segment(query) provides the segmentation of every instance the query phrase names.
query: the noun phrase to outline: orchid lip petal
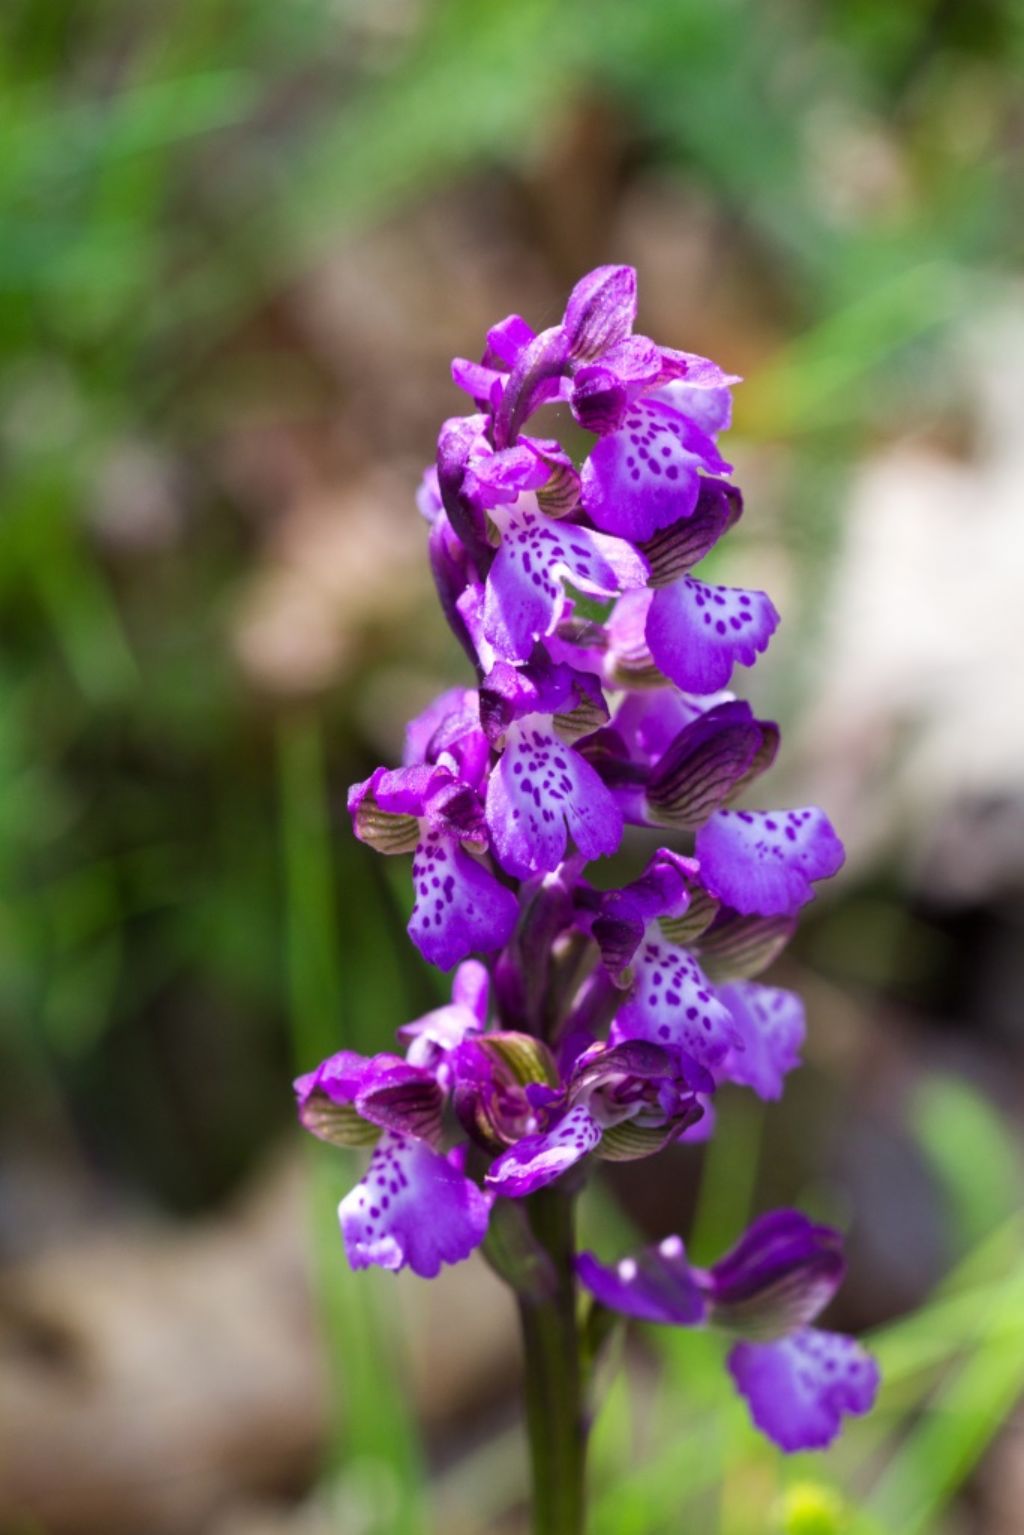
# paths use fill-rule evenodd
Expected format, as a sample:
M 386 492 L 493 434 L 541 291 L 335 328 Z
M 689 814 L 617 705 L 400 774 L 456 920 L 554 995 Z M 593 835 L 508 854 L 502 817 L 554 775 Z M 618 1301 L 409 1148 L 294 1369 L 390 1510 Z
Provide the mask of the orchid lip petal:
M 697 833 L 696 854 L 709 887 L 727 904 L 743 915 L 791 915 L 813 898 L 812 882 L 835 874 L 843 863 L 843 847 L 823 811 L 813 808 L 772 811 L 718 811 Z
M 339 1218 L 350 1264 L 356 1270 L 374 1265 L 395 1271 L 407 1266 L 422 1277 L 434 1277 L 443 1265 L 465 1260 L 485 1237 L 490 1211 L 491 1198 L 452 1164 L 447 1157 L 416 1140 L 388 1131 L 375 1151 L 364 1179 L 343 1199 L 339 1207 Z
M 781 1449 L 788 1452 L 825 1448 L 836 1438 L 845 1414 L 859 1415 L 871 1410 L 879 1384 L 879 1369 L 870 1355 L 852 1339 L 840 1334 L 805 1328 L 777 1342 L 764 1344 L 745 1342 L 735 1345 L 727 1363 L 739 1393 L 745 1398 L 756 1426 Z

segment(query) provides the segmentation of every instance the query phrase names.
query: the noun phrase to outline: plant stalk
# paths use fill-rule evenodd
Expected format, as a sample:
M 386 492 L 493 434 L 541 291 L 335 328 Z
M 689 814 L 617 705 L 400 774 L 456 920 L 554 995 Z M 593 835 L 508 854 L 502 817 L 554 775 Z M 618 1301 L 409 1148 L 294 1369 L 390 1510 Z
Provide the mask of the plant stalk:
M 525 1409 L 532 1475 L 532 1535 L 583 1535 L 585 1524 L 584 1475 L 587 1431 L 583 1408 L 582 1373 L 576 1311 L 576 1284 L 574 1266 L 574 1197 L 553 1188 L 539 1191 L 527 1201 L 534 1234 L 550 1256 L 556 1278 L 554 1292 L 542 1301 L 520 1294 L 519 1307 L 525 1357 Z

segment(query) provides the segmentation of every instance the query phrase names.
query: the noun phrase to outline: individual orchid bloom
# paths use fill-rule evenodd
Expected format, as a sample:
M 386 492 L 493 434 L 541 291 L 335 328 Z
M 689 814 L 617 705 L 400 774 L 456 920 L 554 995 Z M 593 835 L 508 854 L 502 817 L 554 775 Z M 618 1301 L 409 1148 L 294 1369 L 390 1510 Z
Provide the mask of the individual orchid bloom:
M 461 1262 L 475 1251 L 486 1235 L 492 1199 L 462 1172 L 459 1151 L 443 1155 L 421 1140 L 387 1131 L 375 1149 L 365 1176 L 339 1204 L 339 1219 L 349 1263 L 353 1269 L 377 1266 L 393 1271 L 407 1267 L 423 1278 L 435 1278 L 442 1265 Z
M 812 882 L 835 875 L 845 861 L 843 846 L 822 810 L 813 807 L 776 811 L 718 810 L 697 833 L 696 851 L 706 883 L 724 902 L 742 914 L 791 915 L 813 898 Z
M 527 661 L 537 640 L 551 636 L 572 605 L 565 583 L 583 593 L 602 598 L 645 586 L 648 570 L 645 560 L 628 542 L 571 522 L 553 520 L 542 511 L 535 495 L 523 494 L 512 504 L 493 508 L 491 516 L 502 537 L 486 579 L 482 628 L 496 655 L 510 661 Z
M 405 1027 L 410 1044 L 406 1060 L 387 1053 L 368 1058 L 349 1051 L 340 1051 L 294 1083 L 301 1123 L 320 1138 L 344 1146 L 375 1145 L 366 1175 L 339 1204 L 339 1217 L 349 1263 L 356 1269 L 374 1265 L 393 1270 L 408 1266 L 423 1277 L 434 1277 L 443 1263 L 455 1263 L 469 1256 L 485 1237 L 492 1198 L 463 1173 L 460 1150 L 446 1154 L 440 1149 L 443 1107 L 450 1085 L 449 1059 L 470 1034 L 480 1031 L 486 1009 L 486 971 L 470 962 L 456 973 L 451 1004 Z
M 656 923 L 650 923 L 632 961 L 633 985 L 616 1017 L 611 1036 L 613 1040 L 643 1039 L 684 1050 L 709 1069 L 717 1067 L 729 1053 L 744 1050 L 744 1040 L 729 1010 L 723 1004 L 692 954 L 663 937 Z
M 675 1235 L 609 1268 L 587 1252 L 576 1260 L 580 1280 L 602 1306 L 640 1320 L 687 1327 L 713 1326 L 742 1337 L 729 1354 L 728 1368 L 759 1429 L 787 1452 L 825 1447 L 837 1436 L 844 1414 L 862 1414 L 871 1408 L 878 1388 L 878 1368 L 869 1355 L 850 1338 L 808 1326 L 833 1297 L 844 1273 L 840 1234 L 792 1210 L 779 1210 L 758 1218 L 731 1251 L 707 1270 L 689 1264 L 682 1239 Z
M 697 506 L 702 474 L 719 475 L 731 473 L 731 466 L 721 457 L 714 442 L 687 414 L 653 395 L 628 407 L 620 428 L 600 438 L 585 462 L 581 479 L 582 502 L 595 526 L 607 533 L 642 543 L 670 524 L 691 514 Z
M 564 1087 L 540 1084 L 525 1086 L 524 1097 L 534 1111 L 537 1128 L 513 1141 L 489 1168 L 484 1185 L 505 1197 L 522 1198 L 559 1179 L 592 1152 L 610 1160 L 631 1160 L 661 1150 L 697 1120 L 702 1112 L 697 1093 L 713 1091 L 713 1080 L 686 1054 L 641 1042 L 629 1042 L 614 1047 L 597 1042 L 577 1057 Z
M 604 703 L 592 676 L 549 664 L 536 671 L 499 664 L 484 680 L 481 709 L 492 739 L 501 743 L 501 753 L 490 774 L 486 796 L 486 822 L 497 861 L 507 873 L 521 878 L 556 869 L 565 859 L 569 836 L 585 860 L 616 852 L 622 836 L 623 816 L 597 771 L 564 738 L 565 731 L 572 731 L 574 716 L 582 713 L 585 726 L 599 722 Z
M 743 1036 L 691 953 L 679 945 L 709 923 L 717 907 L 700 885 L 698 863 L 664 848 L 654 854 L 643 876 L 632 884 L 599 897 L 589 925 L 610 980 L 625 990 L 614 1016 L 609 1038 L 614 1045 L 636 1039 L 681 1052 L 704 1068 L 714 1070 L 730 1051 L 743 1051 Z
M 736 663 L 751 666 L 766 648 L 780 621 L 774 606 L 764 592 L 708 584 L 687 575 L 653 593 L 647 615 L 645 636 L 652 658 L 662 673 L 686 691 L 701 693 L 714 692 L 728 685 Z
M 490 952 L 506 944 L 519 914 L 516 897 L 476 855 L 486 852 L 487 836 L 484 808 L 474 788 L 459 777 L 454 757 L 439 762 L 389 770 L 382 768 L 350 790 L 348 804 L 357 836 L 382 851 L 394 854 L 411 851 L 414 903 L 408 926 L 410 936 L 427 959 L 446 971 L 473 952 Z

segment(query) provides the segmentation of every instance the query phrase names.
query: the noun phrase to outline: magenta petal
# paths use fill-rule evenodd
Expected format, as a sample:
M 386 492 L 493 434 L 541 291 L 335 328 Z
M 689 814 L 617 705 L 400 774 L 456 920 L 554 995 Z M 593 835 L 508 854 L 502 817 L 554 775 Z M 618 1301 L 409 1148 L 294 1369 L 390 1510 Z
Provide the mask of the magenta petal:
M 726 686 L 736 664 L 753 665 L 758 653 L 764 651 L 780 620 L 777 611 L 765 593 L 734 588 L 711 586 L 688 576 L 656 590 L 647 619 L 646 640 L 658 668 L 681 688 L 698 693 L 710 693 Z
M 469 1010 L 473 1015 L 478 1026 L 483 1028 L 487 1020 L 490 986 L 490 977 L 487 968 L 478 960 L 469 960 L 459 966 L 453 979 L 452 994 L 452 1004 Z
M 376 1265 L 393 1271 L 408 1267 L 422 1277 L 435 1277 L 443 1263 L 455 1263 L 467 1258 L 485 1237 L 491 1200 L 444 1156 L 419 1141 L 388 1132 L 375 1150 L 364 1179 L 352 1189 L 339 1206 L 339 1217 L 349 1263 L 356 1270 Z
M 678 1236 L 671 1236 L 655 1247 L 645 1249 L 634 1257 L 626 1257 L 614 1266 L 602 1265 L 592 1254 L 584 1252 L 577 1259 L 577 1273 L 582 1284 L 604 1306 L 638 1320 L 671 1325 L 698 1326 L 705 1320 L 706 1306 L 701 1289 L 686 1259 L 683 1243 Z
M 729 694 L 708 698 L 690 699 L 673 688 L 665 687 L 627 694 L 613 718 L 613 727 L 626 745 L 631 759 L 651 765 L 668 749 L 681 730 L 708 709 L 731 698 Z
M 407 768 L 423 763 L 435 763 L 441 751 L 450 751 L 461 759 L 462 751 L 456 752 L 468 740 L 476 752 L 475 737 L 480 734 L 480 721 L 476 689 L 456 687 L 445 691 L 406 725 L 402 765 Z
M 732 418 L 732 393 L 725 381 L 727 376 L 721 375 L 721 382 L 716 378 L 713 384 L 689 381 L 685 378 L 673 380 L 658 389 L 656 398 L 664 401 L 692 421 L 710 437 L 728 429 Z M 712 379 L 719 371 L 716 364 L 710 364 Z M 694 359 L 698 362 L 707 360 Z
M 501 377 L 498 371 L 462 358 L 456 358 L 452 360 L 451 371 L 452 379 L 456 386 L 478 401 L 489 401 L 494 387 Z
M 646 937 L 634 956 L 635 983 L 613 1026 L 613 1041 L 634 1037 L 683 1050 L 703 1066 L 713 1069 L 731 1049 L 742 1048 L 742 1039 L 730 1013 L 717 998 L 712 987 L 689 952 L 664 941 Z
M 599 1144 L 603 1133 L 587 1108 L 581 1105 L 571 1110 L 546 1132 L 526 1136 L 496 1159 L 486 1175 L 485 1183 L 498 1194 L 514 1198 L 524 1197 L 558 1179 Z
M 577 283 L 569 296 L 563 320 L 571 357 L 577 360 L 587 360 L 595 358 L 628 336 L 632 328 L 636 312 L 636 272 L 632 267 L 608 265 L 594 269 Z
M 523 350 L 535 339 L 535 332 L 523 318 L 517 314 L 511 314 L 491 328 L 487 334 L 488 354 L 509 368 L 514 366 Z
M 643 401 L 629 408 L 621 428 L 597 441 L 583 467 L 581 480 L 582 502 L 597 528 L 637 542 L 649 538 L 660 529 L 693 511 L 698 498 L 700 469 L 719 474 L 729 470 L 712 441 L 694 423 L 667 405 Z
M 587 860 L 617 851 L 623 832 L 622 815 L 611 794 L 589 762 L 533 721 L 542 717 L 534 716 L 510 726 L 504 752 L 490 775 L 485 811 L 495 854 L 503 869 L 519 877 L 555 869 L 565 856 L 567 836 L 570 832 L 578 850 Z
M 845 1273 L 841 1235 L 833 1229 L 813 1222 L 800 1211 L 782 1208 L 757 1217 L 733 1248 L 700 1277 L 711 1308 L 710 1319 L 712 1324 L 756 1341 L 776 1340 L 810 1324 L 832 1299 Z
M 507 524 L 487 579 L 482 622 L 483 633 L 501 659 L 527 661 L 536 641 L 551 634 L 569 606 L 563 583 L 567 579 L 580 590 L 595 595 L 609 595 L 643 586 L 647 576 L 646 562 L 626 543 L 568 522 L 553 521 L 537 511 L 517 509 Z
M 743 1050 L 731 1052 L 722 1063 L 719 1074 L 723 1079 L 752 1088 L 764 1101 L 781 1098 L 785 1075 L 800 1065 L 800 1052 L 806 1033 L 804 1004 L 796 993 L 749 982 L 738 982 L 718 988 L 718 996 L 728 1010 L 742 1038 Z
M 415 902 L 407 930 L 426 960 L 446 971 L 475 951 L 488 952 L 503 947 L 511 936 L 519 913 L 516 898 L 487 868 L 465 852 L 456 839 L 431 831 L 417 847 L 412 868 Z
M 763 1344 L 743 1342 L 734 1347 L 727 1362 L 737 1388 L 747 1401 L 754 1423 L 780 1448 L 788 1452 L 824 1448 L 838 1436 L 844 1414 L 860 1415 L 872 1409 L 880 1379 L 877 1363 L 859 1344 L 845 1335 L 805 1328 L 778 1342 Z
M 812 881 L 835 875 L 845 859 L 842 844 L 824 813 L 814 807 L 791 810 L 767 811 L 718 811 L 697 833 L 695 849 L 705 884 L 728 905 L 744 915 L 757 914 L 767 916 L 791 914 L 813 898 Z

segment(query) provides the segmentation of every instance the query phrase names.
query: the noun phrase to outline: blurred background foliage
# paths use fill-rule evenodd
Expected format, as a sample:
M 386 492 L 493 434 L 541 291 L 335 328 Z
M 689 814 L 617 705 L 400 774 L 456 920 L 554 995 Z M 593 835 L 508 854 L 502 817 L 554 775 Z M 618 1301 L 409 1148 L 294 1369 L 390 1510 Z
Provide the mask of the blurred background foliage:
M 1019 727 L 1012 724 L 1015 522 L 1024 469 L 1016 444 L 1024 369 L 1020 172 L 1024 14 L 1012 0 L 629 0 L 375 0 L 7 0 L 0 24 L 0 477 L 0 1022 L 4 1055 L 0 1233 L 16 1277 L 106 1230 L 232 1231 L 238 1266 L 255 1263 L 232 1204 L 293 1141 L 287 1075 L 341 1044 L 378 1049 L 439 991 L 404 939 L 404 874 L 349 841 L 343 788 L 396 750 L 404 715 L 461 671 L 430 598 L 412 495 L 442 417 L 464 408 L 446 375 L 451 354 L 478 355 L 485 327 L 511 308 L 550 323 L 570 282 L 598 260 L 639 266 L 642 328 L 740 371 L 734 452 L 749 508 L 727 570 L 774 590 L 787 625 L 749 692 L 783 721 L 792 757 L 775 795 L 808 795 L 833 809 L 854 851 L 848 876 L 817 907 L 780 974 L 807 991 L 814 1043 L 781 1111 L 727 1102 L 717 1141 L 610 1178 L 586 1216 L 603 1247 L 628 1238 L 623 1209 L 652 1230 L 689 1228 L 703 1258 L 732 1240 L 751 1207 L 800 1200 L 854 1228 L 846 1322 L 876 1326 L 889 1380 L 881 1412 L 831 1457 L 781 1469 L 726 1400 L 714 1343 L 645 1333 L 598 1426 L 596 1532 L 704 1529 L 1012 1534 L 1024 1497 L 1024 1458 L 1011 1427 L 1024 1376 L 1020 1209 L 1022 787 Z M 196 1490 L 195 1447 L 181 1451 L 187 1493 L 145 1503 L 158 1471 L 135 1454 L 131 1497 L 113 1463 L 82 1492 L 55 1497 L 30 1470 L 0 1478 L 0 1513 L 25 1530 L 514 1530 L 521 1485 L 504 1312 L 479 1298 L 489 1347 L 433 1409 L 407 1385 L 432 1325 L 401 1286 L 346 1275 L 329 1208 L 349 1170 L 314 1156 L 312 1224 L 339 1397 L 334 1417 L 304 1375 L 294 1383 L 301 1431 L 263 1489 L 284 1511 L 234 1514 L 229 1491 L 253 1493 L 254 1431 L 211 1496 Z M 19 1300 L 5 1324 L 18 1382 L 0 1404 L 5 1440 L 29 1435 L 36 1368 L 83 1319 L 26 1314 Z M 331 1445 L 329 1489 L 291 1511 Z

